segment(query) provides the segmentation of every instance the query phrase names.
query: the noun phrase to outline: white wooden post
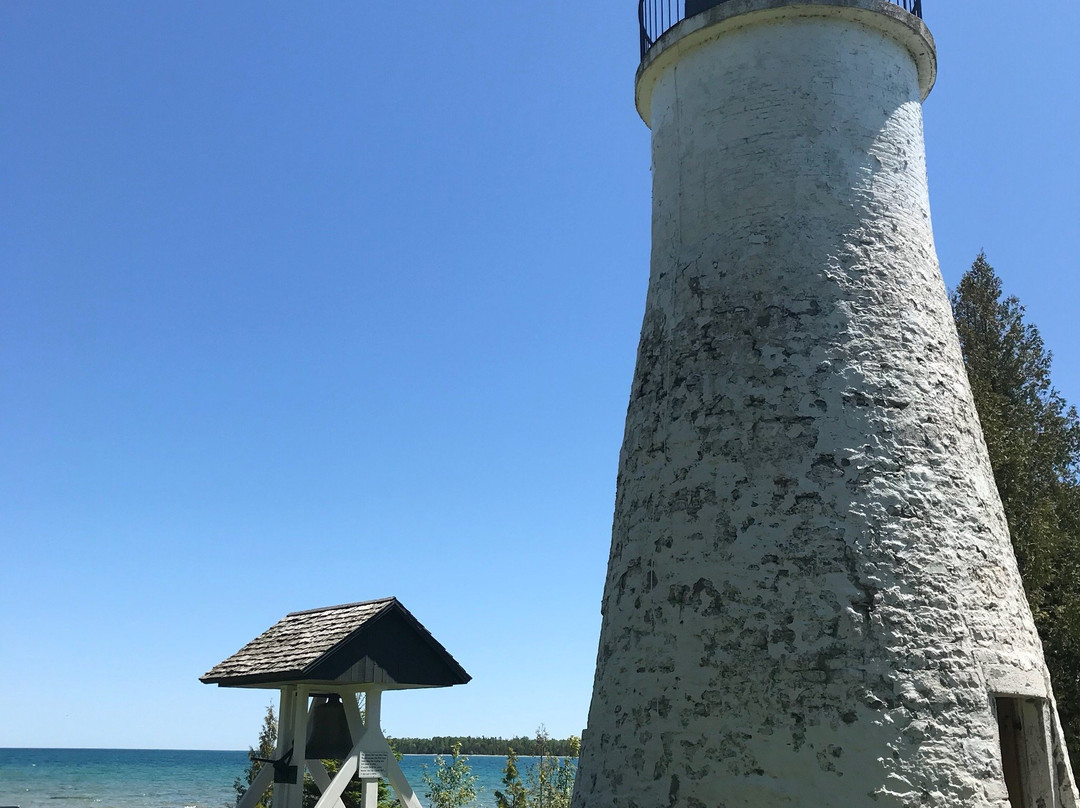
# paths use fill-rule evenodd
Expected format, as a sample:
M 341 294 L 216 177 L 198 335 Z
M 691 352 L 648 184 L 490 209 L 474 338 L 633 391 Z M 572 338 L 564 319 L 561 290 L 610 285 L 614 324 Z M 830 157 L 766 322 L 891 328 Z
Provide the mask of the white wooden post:
M 381 730 L 381 690 L 372 690 L 365 693 L 365 726 L 364 749 L 368 751 L 381 752 L 386 758 L 386 776 L 398 800 L 404 808 L 423 808 L 403 773 Z
M 295 717 L 295 709 L 297 690 L 296 686 L 287 686 L 282 688 L 279 702 L 277 743 L 274 755 L 275 760 L 282 758 L 293 744 Z M 298 787 L 293 784 L 275 782 L 273 786 L 273 805 L 277 808 L 301 808 L 302 800 L 293 800 L 293 792 L 298 790 L 302 791 L 302 785 Z M 290 763 L 297 762 L 294 754 Z
M 373 689 L 365 692 L 365 731 L 373 730 L 381 734 L 381 699 L 382 691 L 377 689 Z
M 368 779 L 366 778 L 362 780 L 361 797 L 361 808 L 377 808 L 378 802 L 378 789 L 379 779 Z
M 371 742 L 377 737 L 382 739 L 381 728 L 381 691 L 373 689 L 365 693 L 364 731 L 361 743 L 365 751 L 373 751 Z M 379 778 L 363 777 L 364 772 L 361 771 L 362 782 L 361 799 L 361 808 L 377 808 L 377 790 Z
M 292 745 L 293 751 L 292 763 L 298 766 L 297 782 L 302 796 L 303 778 L 305 772 L 306 750 L 306 743 L 309 707 L 308 687 L 301 685 L 297 687 L 296 699 L 294 707 L 293 741 Z M 302 800 L 294 808 L 301 808 Z
M 347 717 L 351 738 L 355 744 L 363 734 L 365 729 L 364 718 L 359 708 L 356 693 L 342 694 L 342 699 Z

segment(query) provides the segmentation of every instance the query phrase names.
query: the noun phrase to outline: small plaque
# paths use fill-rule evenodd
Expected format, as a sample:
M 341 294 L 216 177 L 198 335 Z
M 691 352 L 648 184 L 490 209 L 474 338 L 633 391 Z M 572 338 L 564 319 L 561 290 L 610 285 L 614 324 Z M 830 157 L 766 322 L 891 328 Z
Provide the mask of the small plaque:
M 388 752 L 359 752 L 357 777 L 362 779 L 387 778 L 387 768 Z

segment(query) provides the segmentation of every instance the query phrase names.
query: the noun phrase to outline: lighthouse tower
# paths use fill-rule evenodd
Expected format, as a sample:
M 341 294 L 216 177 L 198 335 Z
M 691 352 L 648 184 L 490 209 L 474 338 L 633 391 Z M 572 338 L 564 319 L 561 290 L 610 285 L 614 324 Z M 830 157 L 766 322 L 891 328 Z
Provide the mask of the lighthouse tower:
M 621 457 L 594 689 L 573 803 L 575 808 L 908 808 L 1076 808 L 1077 798 L 1041 648 L 1017 570 L 935 253 L 928 200 L 921 107 L 937 76 L 935 46 L 918 6 L 875 0 L 689 0 L 673 17 L 668 0 L 641 0 L 643 58 L 636 82 L 637 108 L 652 133 L 653 208 L 651 274 Z

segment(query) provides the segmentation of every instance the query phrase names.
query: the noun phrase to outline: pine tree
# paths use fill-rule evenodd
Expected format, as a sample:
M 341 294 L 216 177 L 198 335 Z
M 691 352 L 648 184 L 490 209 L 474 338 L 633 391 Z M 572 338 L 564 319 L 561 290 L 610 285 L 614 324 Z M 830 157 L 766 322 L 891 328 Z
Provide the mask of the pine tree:
M 1052 386 L 1050 375 L 1052 355 L 1046 350 L 1037 328 L 1024 320 L 1025 309 L 1014 296 L 1002 298 L 1002 283 L 981 252 L 951 296 L 962 352 L 1025 589 L 1043 643 L 1067 743 L 1074 752 L 1080 752 L 1080 474 L 1080 418 Z
M 250 763 L 243 779 L 237 778 L 234 782 L 234 787 L 238 800 L 245 794 L 248 788 L 254 781 L 264 763 L 260 759 L 273 759 L 275 750 L 277 737 L 277 722 L 273 705 L 267 707 L 262 727 L 259 734 L 257 747 L 249 747 L 248 754 Z M 269 808 L 271 800 L 271 790 L 267 789 L 254 808 Z

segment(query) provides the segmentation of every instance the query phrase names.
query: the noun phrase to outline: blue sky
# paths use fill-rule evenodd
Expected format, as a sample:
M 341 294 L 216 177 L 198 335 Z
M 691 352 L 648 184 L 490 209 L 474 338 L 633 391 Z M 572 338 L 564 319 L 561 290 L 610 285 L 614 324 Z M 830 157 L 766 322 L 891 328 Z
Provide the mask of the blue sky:
M 648 273 L 649 139 L 631 101 L 638 43 L 634 2 L 372 3 L 64 2 L 5 0 L 0 5 L 0 691 L 0 746 L 242 748 L 253 742 L 270 693 L 204 687 L 198 676 L 289 611 L 395 594 L 475 676 L 465 688 L 388 695 L 383 724 L 395 735 L 530 733 L 541 722 L 556 736 L 581 732 L 590 694 L 619 448 Z M 925 109 L 934 227 L 944 275 L 950 287 L 982 248 L 1055 353 L 1054 381 L 1070 402 L 1080 402 L 1080 350 L 1075 339 L 1080 162 L 1077 155 L 1080 4 L 925 1 L 926 18 L 939 43 L 940 79 Z

